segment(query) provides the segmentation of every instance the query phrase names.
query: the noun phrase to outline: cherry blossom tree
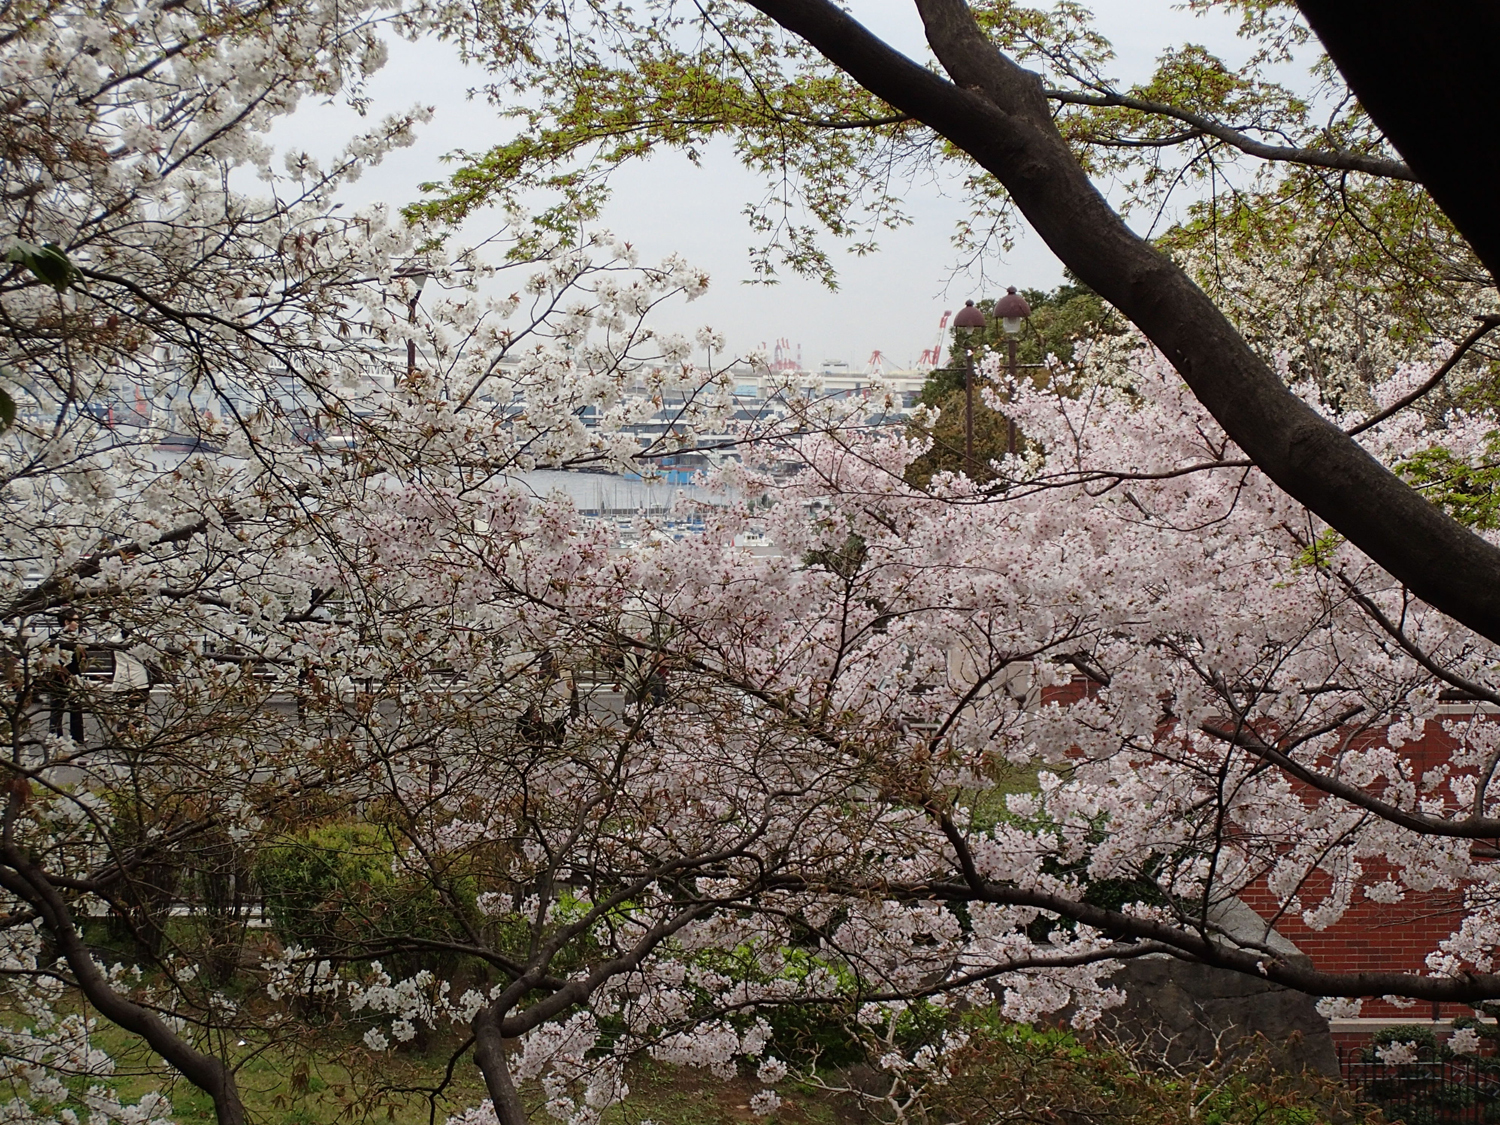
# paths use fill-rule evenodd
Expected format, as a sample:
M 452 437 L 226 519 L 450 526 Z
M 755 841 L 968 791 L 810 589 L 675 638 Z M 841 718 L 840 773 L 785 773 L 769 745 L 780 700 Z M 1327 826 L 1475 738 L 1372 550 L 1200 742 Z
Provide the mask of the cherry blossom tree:
M 337 191 L 410 135 L 421 106 L 356 138 L 328 168 L 297 152 L 275 170 L 266 131 L 307 96 L 361 98 L 361 82 L 385 57 L 381 36 L 419 28 L 421 11 L 375 5 L 146 4 L 108 7 L 59 3 L 8 8 L 3 42 L 10 100 L 4 118 L 7 271 L 0 286 L 9 388 L 20 415 L 5 439 L 3 617 L 8 781 L 0 881 L 7 896 L 7 981 L 23 1023 L 10 1031 L 17 1112 L 68 1117 L 66 1077 L 108 1075 L 113 1062 L 89 1043 L 89 1022 L 65 1010 L 77 1001 L 136 1037 L 212 1098 L 221 1121 L 244 1120 L 230 1055 L 252 1020 L 224 995 L 257 839 L 291 823 L 308 800 L 368 797 L 371 760 L 350 750 L 375 676 L 383 703 L 402 703 L 397 671 L 381 661 L 425 601 L 453 613 L 436 643 L 450 684 L 465 636 L 483 649 L 471 611 L 488 597 L 450 581 L 477 539 L 540 544 L 536 509 L 504 481 L 536 465 L 648 465 L 651 453 L 619 428 L 676 401 L 679 441 L 722 426 L 731 402 L 724 374 L 685 363 L 692 345 L 642 326 L 656 301 L 701 293 L 705 278 L 679 261 L 638 268 L 631 249 L 608 238 L 548 238 L 517 220 L 493 251 L 501 269 L 462 249 L 422 256 L 425 234 L 379 207 L 341 215 Z M 448 565 L 421 575 L 397 571 L 396 532 L 444 512 L 468 521 L 444 543 Z M 86 1099 L 91 1112 L 145 1121 L 164 1112 L 161 1098 L 122 1108 L 101 1086 Z M 98 926 L 130 945 L 146 973 L 96 959 Z M 415 324 L 412 299 L 427 273 L 447 290 Z M 585 403 L 599 409 L 599 425 L 586 431 L 576 416 Z M 402 363 L 400 343 L 420 342 L 421 362 Z M 489 706 L 479 685 L 466 706 Z
M 1425 22 L 1418 42 L 1370 30 L 1364 17 L 1323 2 L 1203 0 L 1188 7 L 1238 13 L 1252 58 L 1237 69 L 1192 43 L 1165 49 L 1150 80 L 1125 89 L 1108 74 L 1111 50 L 1081 4 L 1042 9 L 1006 2 L 914 0 L 927 52 L 908 51 L 835 4 L 810 0 L 727 0 L 718 6 L 670 5 L 636 14 L 581 6 L 449 18 L 448 31 L 495 73 L 492 93 L 539 89 L 540 103 L 514 110 L 531 127 L 465 166 L 420 211 L 453 216 L 524 181 L 562 184 L 583 204 L 596 202 L 604 170 L 665 145 L 695 152 L 708 136 L 728 135 L 745 164 L 768 179 L 767 197 L 750 205 L 753 226 L 769 243 L 756 266 L 767 273 L 776 250 L 795 268 L 831 280 L 832 270 L 817 241 L 821 229 L 868 251 L 877 231 L 907 222 L 893 176 L 951 168 L 973 206 L 961 243 L 1004 242 L 1018 213 L 1076 277 L 1138 327 L 1171 362 L 1219 424 L 1273 480 L 1405 582 L 1416 595 L 1492 639 L 1500 640 L 1499 555 L 1294 396 L 1216 303 L 1159 247 L 1133 230 L 1095 182 L 1119 172 L 1127 203 L 1157 208 L 1176 183 L 1197 182 L 1216 194 L 1236 191 L 1238 176 L 1222 172 L 1250 161 L 1301 210 L 1364 229 L 1358 240 L 1378 256 L 1409 261 L 1424 282 L 1440 266 L 1446 282 L 1491 291 L 1497 250 L 1491 210 L 1475 187 L 1498 156 L 1492 146 L 1464 143 L 1465 119 L 1449 107 L 1492 104 L 1493 92 L 1469 77 L 1483 68 L 1453 63 L 1494 30 L 1493 14 L 1450 2 Z M 1294 93 L 1266 72 L 1316 41 L 1329 51 L 1315 61 L 1316 90 Z M 1221 228 L 1232 232 L 1237 206 Z
M 785 483 L 743 468 L 723 485 L 775 496 L 771 508 L 736 505 L 708 514 L 703 535 L 577 564 L 588 535 L 566 508 L 536 512 L 548 537 L 573 520 L 563 555 L 533 570 L 539 532 L 518 536 L 505 573 L 530 589 L 511 635 L 531 678 L 506 682 L 511 702 L 476 717 L 443 694 L 403 717 L 389 751 L 414 764 L 386 775 L 405 854 L 430 880 L 472 877 L 495 892 L 474 909 L 511 929 L 458 944 L 400 937 L 294 954 L 276 969 L 289 982 L 391 1017 L 369 1040 L 378 1047 L 428 1026 L 469 1025 L 499 1121 L 525 1120 L 515 1081 L 540 1077 L 553 1115 L 587 1121 L 624 1092 L 622 1063 L 636 1050 L 726 1073 L 738 1057 L 779 1076 L 755 1013 L 798 1002 L 866 1010 L 873 1027 L 911 1003 L 957 998 L 1028 1020 L 1071 1006 L 1082 1024 L 1113 1000 L 1102 966 L 1122 958 L 1165 953 L 1346 1001 L 1382 995 L 1478 1003 L 1493 998 L 1488 862 L 1470 843 L 1493 837 L 1494 726 L 1483 716 L 1439 718 L 1444 690 L 1489 701 L 1490 646 L 1421 604 L 1247 465 L 1160 359 L 1143 349 L 1073 397 L 1032 389 L 1008 405 L 1034 446 L 1002 467 L 1003 493 L 952 476 L 919 493 L 902 482 L 917 447 L 896 436 L 834 434 L 804 441 L 805 471 Z M 1470 902 L 1462 926 L 1429 957 L 1429 972 L 1335 973 L 1279 953 L 1269 931 L 1235 923 L 1237 897 L 1258 884 L 1315 928 L 1335 923 L 1351 905 L 1446 889 Z M 512 984 L 453 998 L 438 978 L 339 973 L 383 951 L 472 950 L 515 973 Z M 1376 388 L 1368 434 L 1392 464 L 1430 446 L 1435 436 L 1420 411 L 1394 411 L 1447 357 L 1434 357 Z M 646 654 L 659 684 L 614 711 L 608 702 L 621 646 Z M 422 520 L 399 536 L 402 580 L 433 565 L 433 545 L 460 533 Z M 1453 415 L 1441 438 L 1456 457 L 1482 453 L 1492 423 Z M 1401 753 L 1430 724 L 1444 725 L 1455 747 L 1439 766 Z M 493 758 L 494 716 L 516 714 L 531 755 L 516 765 L 514 740 Z M 768 559 L 733 546 L 746 530 L 764 531 L 781 549 Z M 560 668 L 595 687 L 575 709 L 564 705 Z M 888 1066 L 942 1066 L 933 1052 Z M 1037 770 L 1037 786 L 1014 786 L 1015 769 Z M 488 673 L 463 660 L 468 684 Z M 384 659 L 418 665 L 396 647 Z
M 83 1104 L 106 1119 L 163 1120 L 165 1097 L 119 1105 L 88 1020 L 109 1020 L 210 1096 L 225 1125 L 246 1119 L 235 1076 L 241 1037 L 313 1050 L 310 1017 L 360 1022 L 372 1057 L 431 1031 L 456 1029 L 491 1094 L 466 1120 L 526 1121 L 525 1081 L 537 1080 L 551 1115 L 585 1124 L 628 1095 L 626 1063 L 640 1052 L 721 1075 L 754 1068 L 767 1114 L 790 1067 L 775 1052 L 770 1017 L 785 1004 L 840 1011 L 875 1040 L 915 1005 L 992 1004 L 1023 1021 L 1065 1011 L 1082 1027 L 1117 999 L 1107 974 L 1119 959 L 1166 953 L 1336 998 L 1498 999 L 1492 872 L 1474 842 L 1497 838 L 1494 724 L 1438 717 L 1444 690 L 1499 707 L 1491 642 L 1425 605 L 1254 467 L 1158 354 L 1138 339 L 1101 346 L 1073 381 L 999 402 L 1028 440 L 983 483 L 943 474 L 920 492 L 903 483 L 919 444 L 859 425 L 865 408 L 783 387 L 787 416 L 740 434 L 745 459 L 716 475 L 695 536 L 648 535 L 628 550 L 561 495 L 536 495 L 523 473 L 580 464 L 650 473 L 652 459 L 728 429 L 734 398 L 713 332 L 693 343 L 649 329 L 654 304 L 700 293 L 707 280 L 678 260 L 642 267 L 625 243 L 515 216 L 491 246 L 465 250 L 380 206 L 343 215 L 338 189 L 413 132 L 425 110 L 381 123 L 326 169 L 300 153 L 273 169 L 265 131 L 306 96 L 358 97 L 387 33 L 419 34 L 432 14 L 415 7 L 141 3 L 107 8 L 61 2 L 10 10 L 1 40 L 14 94 L 4 119 L 7 260 L 0 309 L 17 423 L 5 434 L 0 639 L 8 746 L 0 865 L 14 1116 L 68 1122 L 78 1075 L 101 1079 Z M 1258 883 L 1313 925 L 1331 924 L 1354 902 L 1443 889 L 1467 896 L 1463 922 L 1420 973 L 1336 974 L 1280 956 L 1268 936 L 1229 924 L 1237 896 Z M 1396 470 L 1440 449 L 1449 464 L 1483 468 L 1495 425 L 1484 409 L 1409 410 L 1456 359 L 1445 345 L 1340 398 L 1301 384 L 1298 402 Z M 244 939 L 251 877 L 321 854 L 379 864 L 408 905 L 356 904 L 327 926 L 286 894 L 266 907 L 307 939 L 275 948 Z M 940 1075 L 958 1034 L 881 1062 L 891 1074 Z M 1455 749 L 1436 767 L 1403 754 L 1403 745 L 1442 722 Z M 668 435 L 643 446 L 628 426 L 671 407 Z

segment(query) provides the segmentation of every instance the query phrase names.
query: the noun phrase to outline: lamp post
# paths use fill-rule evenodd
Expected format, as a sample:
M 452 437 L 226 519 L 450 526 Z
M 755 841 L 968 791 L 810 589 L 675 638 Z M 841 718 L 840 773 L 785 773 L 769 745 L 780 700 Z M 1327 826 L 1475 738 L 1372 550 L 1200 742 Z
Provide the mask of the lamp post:
M 971 471 L 973 466 L 974 384 L 972 337 L 974 330 L 983 330 L 986 324 L 985 316 L 972 300 L 968 300 L 954 319 L 954 329 L 964 331 L 961 339 L 964 349 L 966 365 L 965 372 L 965 471 Z
M 409 312 L 409 324 L 414 326 L 416 322 L 416 310 L 421 291 L 430 275 L 430 270 L 426 260 L 414 259 L 402 268 L 394 272 L 393 276 L 404 278 L 412 282 L 414 290 L 408 302 Z M 414 381 L 416 369 L 416 347 L 414 334 L 407 340 L 407 376 L 409 384 Z
M 995 317 L 1000 318 L 1007 337 L 1008 359 L 1009 399 L 1013 399 L 1018 380 L 1017 339 L 1023 320 L 1029 318 L 1031 311 L 1026 300 L 1017 293 L 1016 287 L 1009 286 L 1006 294 L 997 301 L 993 311 Z M 1008 416 L 1007 453 L 1013 455 L 1017 442 L 1017 433 L 1014 420 Z

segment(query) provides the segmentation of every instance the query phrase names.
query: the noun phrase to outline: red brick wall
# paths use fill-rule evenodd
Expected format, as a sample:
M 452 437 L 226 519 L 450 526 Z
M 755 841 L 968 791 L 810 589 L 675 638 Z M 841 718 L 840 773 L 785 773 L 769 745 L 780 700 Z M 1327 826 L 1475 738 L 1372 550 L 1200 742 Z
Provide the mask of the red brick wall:
M 1332 972 L 1383 971 L 1425 972 L 1427 955 L 1461 923 L 1463 893 L 1459 888 L 1424 894 L 1408 891 L 1403 902 L 1387 905 L 1359 897 L 1337 923 L 1319 932 L 1308 927 L 1296 911 L 1277 915 L 1278 905 L 1262 879 L 1241 895 L 1245 902 L 1310 957 L 1317 968 Z M 1377 998 L 1364 1000 L 1362 1017 L 1420 1022 L 1474 1015 L 1468 1006 L 1419 1003 L 1404 1007 Z M 1447 760 L 1455 744 L 1437 718 L 1428 722 L 1421 738 L 1403 744 L 1398 751 L 1419 774 Z M 1067 705 L 1094 693 L 1098 686 L 1081 675 L 1043 692 L 1044 702 Z M 1317 873 L 1306 884 L 1300 898 L 1307 907 L 1319 903 L 1330 880 Z M 1383 732 L 1362 733 L 1352 744 L 1355 749 L 1384 743 Z M 1382 873 L 1377 861 L 1361 860 L 1372 881 L 1380 881 Z M 1368 1032 L 1338 1035 L 1355 1045 L 1368 1037 Z M 1305 788 L 1310 801 L 1316 792 Z M 1468 718 L 1456 713 L 1449 718 Z
M 1425 972 L 1427 955 L 1459 926 L 1462 916 L 1462 889 L 1418 893 L 1408 890 L 1402 903 L 1383 904 L 1358 896 L 1340 921 L 1319 932 L 1307 926 L 1295 911 L 1277 916 L 1277 904 L 1262 880 L 1251 887 L 1241 898 L 1264 918 L 1275 919 L 1275 928 L 1308 955 L 1318 969 L 1333 972 L 1382 971 Z M 1420 773 L 1448 759 L 1455 742 L 1436 721 L 1429 721 L 1421 738 L 1403 745 L 1398 750 Z M 1366 1017 L 1407 1018 L 1414 1022 L 1474 1014 L 1467 1006 L 1423 1003 L 1403 1008 L 1381 999 L 1365 1000 L 1361 1014 Z M 1307 907 L 1319 902 L 1330 881 L 1327 877 L 1315 872 L 1300 897 Z M 1380 880 L 1383 873 L 1379 861 L 1360 860 L 1371 882 Z M 1356 745 L 1380 744 L 1383 736 L 1377 732 L 1363 736 Z
M 1454 891 L 1420 896 L 1409 892 L 1404 902 L 1384 905 L 1369 900 L 1355 901 L 1338 922 L 1321 931 L 1310 929 L 1297 914 L 1289 912 L 1275 919 L 1275 928 L 1311 958 L 1316 968 L 1330 972 L 1386 971 L 1426 971 L 1425 959 L 1441 940 L 1456 929 L 1461 918 L 1459 897 Z M 1430 1003 L 1403 1008 L 1379 999 L 1365 1001 L 1361 1014 L 1370 1017 L 1411 1017 L 1414 1021 L 1437 1018 Z M 1266 919 L 1276 917 L 1277 904 L 1262 880 L 1240 897 Z M 1310 903 L 1316 902 L 1328 879 L 1310 879 L 1303 900 Z M 1465 1006 L 1443 1005 L 1440 1018 L 1474 1014 Z

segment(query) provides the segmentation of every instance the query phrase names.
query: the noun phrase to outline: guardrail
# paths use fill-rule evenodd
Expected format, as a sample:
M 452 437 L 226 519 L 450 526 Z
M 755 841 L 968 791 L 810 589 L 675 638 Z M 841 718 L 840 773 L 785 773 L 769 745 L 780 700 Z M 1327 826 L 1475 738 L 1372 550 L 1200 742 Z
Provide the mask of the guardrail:
M 1500 1058 L 1490 1057 L 1466 1058 L 1444 1057 L 1427 1047 L 1410 1063 L 1392 1063 L 1369 1057 L 1367 1051 L 1340 1052 L 1340 1072 L 1346 1084 L 1364 1099 L 1378 1106 L 1388 1121 L 1416 1125 L 1500 1125 Z

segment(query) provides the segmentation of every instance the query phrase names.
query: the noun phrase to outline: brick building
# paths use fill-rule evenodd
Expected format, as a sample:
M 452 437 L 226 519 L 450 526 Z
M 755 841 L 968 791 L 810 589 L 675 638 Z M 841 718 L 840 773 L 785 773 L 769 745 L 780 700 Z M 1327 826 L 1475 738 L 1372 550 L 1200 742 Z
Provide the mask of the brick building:
M 1241 901 L 1323 972 L 1389 971 L 1426 972 L 1426 957 L 1459 926 L 1463 916 L 1463 893 L 1460 888 L 1421 893 L 1408 890 L 1400 903 L 1380 903 L 1359 895 L 1338 922 L 1318 931 L 1308 926 L 1298 911 L 1283 911 L 1262 878 L 1239 897 Z M 1395 1025 L 1426 1024 L 1441 1038 L 1450 1031 L 1453 1018 L 1475 1016 L 1473 1009 L 1461 1004 L 1409 1003 L 1401 1005 L 1382 998 L 1366 998 L 1359 1016 L 1329 1020 L 1335 1045 L 1345 1049 L 1362 1044 L 1375 1032 Z M 1500 721 L 1492 710 L 1469 702 L 1441 703 L 1437 720 L 1428 722 L 1420 738 L 1404 743 L 1398 750 L 1421 773 L 1449 760 L 1456 743 L 1443 724 L 1455 720 Z M 1081 675 L 1068 684 L 1042 692 L 1043 701 L 1066 705 L 1084 697 L 1095 687 Z M 1328 876 L 1317 873 L 1305 883 L 1303 902 L 1320 902 L 1331 881 Z M 1376 731 L 1351 744 L 1353 748 L 1380 744 L 1384 735 Z M 1365 873 L 1378 881 L 1382 872 L 1371 860 L 1363 859 Z M 1495 849 L 1489 844 L 1476 844 L 1476 848 Z
M 1308 957 L 1318 969 L 1331 972 L 1387 971 L 1426 972 L 1426 957 L 1462 923 L 1463 890 L 1450 889 L 1421 893 L 1408 890 L 1402 902 L 1382 903 L 1358 896 L 1338 922 L 1319 931 L 1309 927 L 1295 911 L 1280 912 L 1274 897 L 1261 880 L 1240 896 L 1242 900 Z M 1378 1030 L 1398 1024 L 1428 1023 L 1441 1038 L 1456 1017 L 1476 1015 L 1470 1007 L 1457 1004 L 1420 1003 L 1399 1005 L 1383 998 L 1366 998 L 1358 1018 L 1335 1018 L 1329 1022 L 1337 1045 L 1347 1047 L 1359 1043 Z M 1398 748 L 1420 774 L 1448 760 L 1456 742 L 1444 727 L 1444 720 L 1491 720 L 1472 703 L 1453 702 L 1440 705 L 1438 720 L 1428 722 L 1421 737 Z M 1330 878 L 1319 873 L 1308 881 L 1304 901 L 1317 902 L 1329 886 Z M 1371 860 L 1361 860 L 1367 875 L 1378 880 L 1382 872 Z M 1380 744 L 1381 734 L 1366 735 L 1362 745 Z

